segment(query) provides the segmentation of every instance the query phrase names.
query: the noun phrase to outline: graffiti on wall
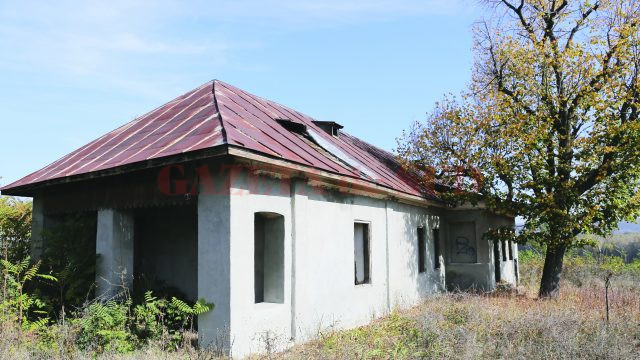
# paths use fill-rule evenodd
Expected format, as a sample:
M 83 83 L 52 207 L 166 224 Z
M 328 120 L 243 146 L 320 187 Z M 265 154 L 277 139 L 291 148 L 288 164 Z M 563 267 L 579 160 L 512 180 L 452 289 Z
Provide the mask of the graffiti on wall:
M 475 232 L 475 222 L 458 222 L 450 224 L 450 238 L 452 263 L 477 263 L 477 246 Z

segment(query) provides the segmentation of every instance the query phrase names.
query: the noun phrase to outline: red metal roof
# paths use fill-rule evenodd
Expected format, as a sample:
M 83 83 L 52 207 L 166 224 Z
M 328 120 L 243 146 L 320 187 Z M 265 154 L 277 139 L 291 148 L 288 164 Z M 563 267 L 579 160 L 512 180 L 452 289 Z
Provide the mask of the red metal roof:
M 422 195 L 419 184 L 404 172 L 392 154 L 341 131 L 339 136 L 331 136 L 314 123 L 315 119 L 276 103 L 251 94 L 218 80 L 213 80 L 108 133 L 41 169 L 1 189 L 5 190 L 55 179 L 98 171 L 138 162 L 227 144 L 333 173 L 363 180 L 413 195 Z M 315 141 L 308 141 L 301 135 L 286 129 L 279 121 L 286 120 L 306 126 Z

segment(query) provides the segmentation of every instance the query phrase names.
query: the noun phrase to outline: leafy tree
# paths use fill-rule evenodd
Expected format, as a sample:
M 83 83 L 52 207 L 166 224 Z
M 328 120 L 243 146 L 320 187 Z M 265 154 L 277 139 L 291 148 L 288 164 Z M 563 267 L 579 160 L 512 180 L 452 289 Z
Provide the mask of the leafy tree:
M 57 224 L 44 232 L 45 241 L 46 245 L 42 255 L 42 269 L 54 275 L 59 281 L 48 286 L 42 286 L 38 288 L 39 293 L 51 303 L 54 310 L 59 311 L 68 311 L 81 306 L 87 301 L 93 297 L 95 278 L 96 258 L 95 249 L 96 229 L 97 225 L 95 213 L 76 213 L 57 217 Z
M 2 249 L 2 257 L 11 262 L 15 262 L 20 261 L 29 255 L 29 242 L 31 235 L 32 205 L 31 201 L 22 201 L 12 197 L 4 196 L 0 196 L 0 245 Z
M 565 251 L 581 243 L 577 235 L 581 233 L 605 235 L 611 232 L 621 220 L 633 220 L 639 215 L 640 205 L 638 182 L 640 175 L 640 122 L 638 118 L 640 101 L 640 50 L 639 43 L 640 1 L 636 0 L 494 0 L 485 2 L 492 15 L 475 27 L 475 59 L 470 86 L 460 97 L 448 97 L 438 104 L 425 122 L 416 124 L 400 138 L 398 151 L 406 167 L 422 173 L 426 184 L 436 182 L 443 197 L 452 202 L 481 202 L 496 212 L 522 217 L 526 223 L 520 231 L 496 231 L 494 235 L 508 236 L 521 243 L 531 241 L 546 245 L 546 253 L 539 293 L 542 298 L 557 295 Z M 443 191 L 454 187 L 457 191 Z

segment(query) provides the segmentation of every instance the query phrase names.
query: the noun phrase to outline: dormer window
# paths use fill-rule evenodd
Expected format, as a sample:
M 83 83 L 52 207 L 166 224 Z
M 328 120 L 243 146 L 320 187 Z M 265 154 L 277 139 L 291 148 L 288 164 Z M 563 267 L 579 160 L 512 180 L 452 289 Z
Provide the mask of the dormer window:
M 312 122 L 319 127 L 324 131 L 329 134 L 333 136 L 338 136 L 339 134 L 339 130 L 343 128 L 343 126 L 335 122 L 331 121 L 318 121 L 316 120 Z

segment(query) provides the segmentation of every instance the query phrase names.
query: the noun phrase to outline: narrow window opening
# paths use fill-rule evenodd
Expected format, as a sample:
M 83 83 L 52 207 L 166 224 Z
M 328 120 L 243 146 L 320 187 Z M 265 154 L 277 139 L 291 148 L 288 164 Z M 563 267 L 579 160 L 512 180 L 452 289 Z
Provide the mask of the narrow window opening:
M 426 270 L 426 263 L 425 259 L 426 255 L 425 236 L 424 229 L 422 226 L 417 228 L 418 252 L 418 272 L 423 274 Z
M 504 240 L 501 241 L 502 253 L 502 259 L 503 261 L 507 261 L 506 245 L 506 241 Z
M 508 248 L 509 260 L 513 260 L 514 259 L 513 254 L 513 244 L 511 240 L 509 240 L 508 243 Z
M 355 273 L 355 285 L 370 283 L 370 238 L 369 223 L 356 223 L 354 225 L 354 255 L 355 259 L 354 263 Z
M 434 258 L 434 269 L 439 269 L 440 267 L 440 254 L 439 229 L 435 227 L 432 231 L 433 238 Z
M 284 216 L 273 213 L 255 213 L 254 220 L 254 277 L 255 303 L 284 303 Z
M 493 243 L 494 272 L 495 276 L 495 281 L 496 283 L 500 282 L 501 278 L 501 274 L 500 255 L 499 244 L 497 240 L 494 240 Z

